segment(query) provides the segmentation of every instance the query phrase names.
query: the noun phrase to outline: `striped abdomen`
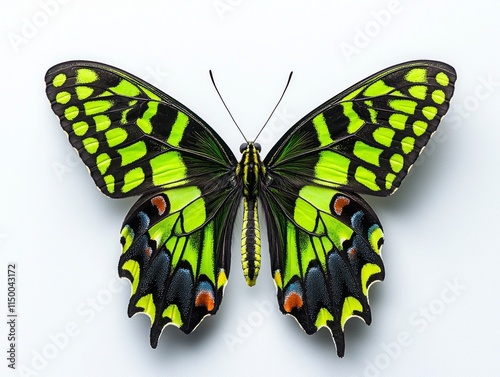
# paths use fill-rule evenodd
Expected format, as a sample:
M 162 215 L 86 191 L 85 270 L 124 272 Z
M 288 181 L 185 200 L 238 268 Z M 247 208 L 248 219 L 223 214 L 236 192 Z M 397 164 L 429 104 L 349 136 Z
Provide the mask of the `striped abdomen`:
M 244 197 L 244 209 L 243 216 L 242 237 L 241 256 L 242 266 L 245 278 L 248 285 L 251 286 L 255 285 L 260 268 L 261 260 L 261 245 L 259 224 L 258 217 L 257 200 L 254 198 L 250 198 Z

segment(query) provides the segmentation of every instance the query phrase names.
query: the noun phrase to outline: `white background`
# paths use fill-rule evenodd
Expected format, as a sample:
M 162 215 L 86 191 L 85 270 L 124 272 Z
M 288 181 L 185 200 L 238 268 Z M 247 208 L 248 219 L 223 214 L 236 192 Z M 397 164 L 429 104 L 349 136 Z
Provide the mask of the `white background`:
M 0 230 L 0 376 L 268 376 L 491 376 L 498 375 L 499 299 L 498 195 L 500 66 L 498 18 L 500 7 L 497 1 L 420 1 L 400 0 L 258 1 L 226 0 L 194 1 L 0 0 L 1 91 L 0 170 L 1 177 Z M 234 245 L 232 273 L 220 311 L 188 336 L 169 326 L 154 351 L 149 345 L 149 319 L 144 315 L 128 319 L 126 312 L 131 284 L 117 277 L 120 225 L 134 200 L 112 200 L 100 194 L 67 141 L 44 95 L 44 74 L 50 66 L 71 59 L 93 60 L 115 65 L 149 81 L 191 108 L 219 132 L 238 156 L 238 147 L 243 141 L 214 91 L 207 70 L 212 69 L 224 98 L 248 139 L 253 139 L 277 101 L 290 71 L 294 71 L 292 82 L 275 117 L 260 139 L 264 154 L 285 131 L 311 109 L 356 82 L 392 64 L 419 58 L 442 60 L 456 67 L 458 79 L 451 110 L 397 194 L 389 198 L 367 198 L 381 219 L 385 232 L 384 258 L 387 274 L 386 281 L 371 288 L 372 326 L 351 319 L 346 327 L 346 356 L 339 360 L 327 330 L 308 337 L 290 317 L 282 316 L 276 303 L 266 245 L 263 249 L 263 269 L 256 287 L 247 288 L 241 273 L 238 241 Z M 7 368 L 7 263 L 17 263 L 18 315 L 17 372 Z M 240 238 L 237 220 L 235 240 Z

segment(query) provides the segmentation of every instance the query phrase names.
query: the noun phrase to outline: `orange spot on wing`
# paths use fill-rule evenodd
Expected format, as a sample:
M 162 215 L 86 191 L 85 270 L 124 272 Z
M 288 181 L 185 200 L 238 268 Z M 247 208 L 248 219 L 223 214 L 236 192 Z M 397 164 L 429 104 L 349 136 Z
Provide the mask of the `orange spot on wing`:
M 197 296 L 195 302 L 195 306 L 199 307 L 201 306 L 205 306 L 209 312 L 213 310 L 215 306 L 215 303 L 214 298 L 212 294 L 206 291 L 201 291 Z
M 301 295 L 295 292 L 290 292 L 285 298 L 284 304 L 283 306 L 285 310 L 285 311 L 290 313 L 294 308 L 301 308 L 303 305 L 303 301 Z
M 157 196 L 151 199 L 151 204 L 157 208 L 158 210 L 159 215 L 163 215 L 166 209 L 166 204 L 165 199 L 161 196 Z
M 350 203 L 350 199 L 346 197 L 342 196 L 336 199 L 334 203 L 334 208 L 335 212 L 337 215 L 341 215 L 344 207 Z

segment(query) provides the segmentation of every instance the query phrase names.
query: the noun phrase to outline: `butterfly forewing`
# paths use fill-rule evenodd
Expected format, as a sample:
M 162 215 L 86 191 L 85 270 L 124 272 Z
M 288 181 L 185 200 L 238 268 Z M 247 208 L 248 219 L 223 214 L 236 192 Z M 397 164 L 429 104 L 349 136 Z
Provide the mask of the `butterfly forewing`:
M 96 184 L 103 193 L 111 197 L 121 197 L 139 195 L 149 191 L 155 191 L 157 187 L 174 187 L 190 184 L 215 182 L 237 163 L 228 147 L 210 127 L 191 111 L 149 84 L 119 69 L 98 63 L 74 61 L 57 65 L 49 70 L 46 77 L 47 95 L 71 142 L 88 168 Z
M 417 61 L 401 64 L 384 70 L 364 80 L 326 102 L 298 122 L 273 148 L 264 161 L 271 173 L 313 184 L 324 185 L 358 193 L 385 196 L 391 194 L 397 189 L 447 111 L 453 93 L 456 74 L 452 67 L 444 63 L 431 61 Z

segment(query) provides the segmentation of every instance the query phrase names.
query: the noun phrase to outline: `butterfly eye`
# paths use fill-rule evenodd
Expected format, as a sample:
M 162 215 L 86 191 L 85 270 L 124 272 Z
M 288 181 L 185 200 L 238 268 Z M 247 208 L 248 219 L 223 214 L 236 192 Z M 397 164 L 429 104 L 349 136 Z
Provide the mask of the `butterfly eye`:
M 259 143 L 255 143 L 254 145 L 255 149 L 259 152 L 261 152 L 261 145 Z
M 247 147 L 248 145 L 248 143 L 244 143 L 240 145 L 240 153 L 243 153 Z

